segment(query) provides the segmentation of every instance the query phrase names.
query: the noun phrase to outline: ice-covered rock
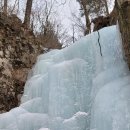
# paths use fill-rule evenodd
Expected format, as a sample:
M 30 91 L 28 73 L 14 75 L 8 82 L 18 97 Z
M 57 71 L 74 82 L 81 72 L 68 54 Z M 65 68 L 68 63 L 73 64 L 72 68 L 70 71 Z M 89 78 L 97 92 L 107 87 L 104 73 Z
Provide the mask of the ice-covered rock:
M 62 50 L 55 50 L 45 54 L 39 56 L 36 64 L 30 74 L 28 80 L 26 84 L 24 93 L 20 107 L 14 109 L 7 113 L 0 115 L 0 130 L 130 130 L 130 93 L 129 95 L 130 87 L 130 77 L 128 69 L 126 64 L 123 58 L 121 45 L 120 43 L 120 39 L 118 35 L 118 29 L 115 25 L 111 27 L 105 28 L 99 31 L 100 35 L 100 40 L 98 41 L 99 36 L 97 32 L 95 32 L 83 38 L 79 41 L 71 46 Z M 99 42 L 101 46 L 102 56 L 100 52 Z

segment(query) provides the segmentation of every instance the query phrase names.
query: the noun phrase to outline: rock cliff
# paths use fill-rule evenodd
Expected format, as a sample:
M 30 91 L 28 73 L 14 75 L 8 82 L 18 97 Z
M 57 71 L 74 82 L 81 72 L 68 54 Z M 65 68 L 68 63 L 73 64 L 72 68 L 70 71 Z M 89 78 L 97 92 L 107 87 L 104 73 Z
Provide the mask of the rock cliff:
M 7 17 L 2 14 L 4 13 L 0 13 L 0 113 L 2 113 L 10 110 L 10 109 L 15 107 L 19 105 L 21 96 L 22 96 L 23 91 L 25 82 L 29 71 L 32 67 L 35 62 L 36 58 L 39 54 L 44 53 L 44 47 L 48 47 L 47 43 L 38 40 L 35 36 L 31 30 L 27 30 L 22 26 L 22 22 L 21 21 L 16 15 L 12 15 Z M 49 49 L 59 49 L 61 48 L 61 44 L 57 43 L 49 45 Z

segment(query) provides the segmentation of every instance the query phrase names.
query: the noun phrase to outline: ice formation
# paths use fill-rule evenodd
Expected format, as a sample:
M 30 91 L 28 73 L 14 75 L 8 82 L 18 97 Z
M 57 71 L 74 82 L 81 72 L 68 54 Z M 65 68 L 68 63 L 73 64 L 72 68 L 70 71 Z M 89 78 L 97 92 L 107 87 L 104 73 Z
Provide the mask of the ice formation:
M 62 50 L 55 50 L 48 53 L 39 56 L 36 64 L 33 69 L 30 73 L 25 88 L 24 94 L 22 98 L 22 102 L 20 106 L 6 113 L 0 115 L 0 130 L 130 130 L 130 78 L 128 69 L 123 57 L 118 30 L 116 26 L 112 26 L 103 29 L 99 31 L 100 35 L 100 40 L 102 55 L 101 57 L 100 50 L 98 40 L 98 34 L 99 33 L 95 32 L 83 38 L 79 41 L 69 47 Z

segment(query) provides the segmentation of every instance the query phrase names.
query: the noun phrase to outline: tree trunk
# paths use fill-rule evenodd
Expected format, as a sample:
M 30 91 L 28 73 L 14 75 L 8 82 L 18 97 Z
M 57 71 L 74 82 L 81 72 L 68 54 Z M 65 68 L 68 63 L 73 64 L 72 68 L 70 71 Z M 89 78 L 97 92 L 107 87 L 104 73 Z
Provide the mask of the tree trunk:
M 4 14 L 7 15 L 7 6 L 8 0 L 4 0 Z
M 85 11 L 85 15 L 86 25 L 86 30 L 84 34 L 85 35 L 89 34 L 91 31 L 91 25 L 88 13 L 89 12 Z
M 91 25 L 89 17 L 89 13 L 86 7 L 87 3 L 87 1 L 85 0 L 81 0 L 81 4 L 83 8 L 84 12 L 86 25 L 86 29 L 84 33 L 84 35 L 89 34 L 91 31 Z
M 124 57 L 126 60 L 129 68 L 130 70 L 130 0 L 116 0 L 116 6 L 118 11 L 119 17 L 119 25 L 122 38 L 122 41 L 124 53 Z
M 104 0 L 106 12 L 107 17 L 109 14 L 109 8 L 108 10 L 107 0 Z
M 30 20 L 31 14 L 32 4 L 33 0 L 27 0 L 26 8 L 24 20 L 24 26 L 25 28 L 29 28 L 30 26 Z

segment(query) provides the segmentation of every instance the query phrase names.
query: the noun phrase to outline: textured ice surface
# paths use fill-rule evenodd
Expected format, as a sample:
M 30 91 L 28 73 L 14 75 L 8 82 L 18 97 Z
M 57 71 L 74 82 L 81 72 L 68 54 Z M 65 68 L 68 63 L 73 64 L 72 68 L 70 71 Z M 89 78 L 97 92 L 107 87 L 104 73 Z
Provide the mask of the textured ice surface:
M 26 84 L 24 93 L 20 107 L 11 110 L 11 111 L 4 114 L 0 115 L 0 130 L 130 130 L 130 84 L 130 78 L 128 69 L 123 59 L 121 46 L 118 34 L 118 30 L 116 26 L 105 28 L 99 31 L 100 35 L 100 40 L 102 55 L 101 57 L 100 50 L 98 40 L 98 34 L 99 33 L 95 32 L 83 38 L 79 41 L 73 45 L 69 47 L 62 50 L 55 50 L 43 55 L 39 56 L 36 64 L 33 68 L 29 75 L 28 80 Z

